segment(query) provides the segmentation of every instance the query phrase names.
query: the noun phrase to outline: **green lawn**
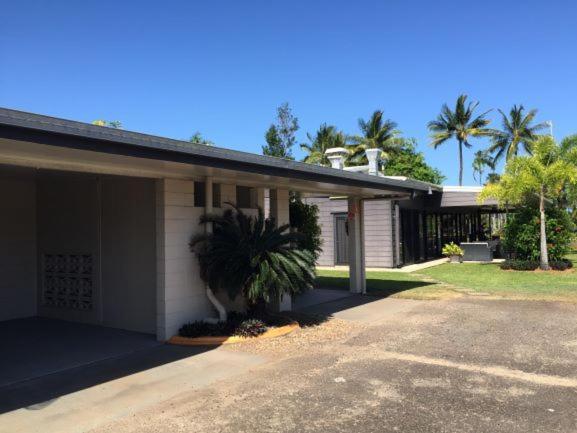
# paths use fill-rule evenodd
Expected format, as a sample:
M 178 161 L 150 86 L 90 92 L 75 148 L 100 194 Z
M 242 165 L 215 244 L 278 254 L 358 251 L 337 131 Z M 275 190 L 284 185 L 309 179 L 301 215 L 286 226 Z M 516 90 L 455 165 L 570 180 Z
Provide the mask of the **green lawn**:
M 563 301 L 577 303 L 577 271 L 561 272 L 534 272 L 502 271 L 497 264 L 465 264 L 444 264 L 414 273 L 382 272 L 367 272 L 367 292 L 374 295 L 416 299 L 443 299 L 468 295 L 478 295 L 492 297 L 517 299 Z M 319 270 L 317 281 L 319 287 L 348 290 L 348 271 Z M 570 256 L 577 268 L 577 252 Z

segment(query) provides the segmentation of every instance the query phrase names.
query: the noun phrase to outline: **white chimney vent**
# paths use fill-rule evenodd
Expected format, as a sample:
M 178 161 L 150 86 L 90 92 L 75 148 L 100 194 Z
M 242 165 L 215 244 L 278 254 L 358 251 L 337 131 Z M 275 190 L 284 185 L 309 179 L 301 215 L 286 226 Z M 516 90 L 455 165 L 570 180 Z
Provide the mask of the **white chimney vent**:
M 378 175 L 379 171 L 379 166 L 380 158 L 382 153 L 381 149 L 377 148 L 371 148 L 365 150 L 366 155 L 368 162 L 368 173 L 371 175 Z
M 348 154 L 347 149 L 340 147 L 330 148 L 325 151 L 325 154 L 331 163 L 331 167 L 333 168 L 342 170 L 344 167 L 345 158 Z

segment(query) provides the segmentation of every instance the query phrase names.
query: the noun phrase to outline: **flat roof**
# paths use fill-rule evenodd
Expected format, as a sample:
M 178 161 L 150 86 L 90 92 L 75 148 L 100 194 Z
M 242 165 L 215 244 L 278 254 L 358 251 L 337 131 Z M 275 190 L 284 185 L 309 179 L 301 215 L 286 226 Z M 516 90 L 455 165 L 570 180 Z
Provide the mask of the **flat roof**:
M 410 179 L 401 180 L 341 170 L 294 161 L 217 147 L 191 143 L 190 142 L 112 128 L 4 108 L 0 108 L 0 137 L 13 140 L 28 141 L 41 144 L 122 155 L 207 166 L 260 174 L 267 174 L 276 176 L 382 190 L 403 192 L 436 190 L 441 192 L 441 187 Z

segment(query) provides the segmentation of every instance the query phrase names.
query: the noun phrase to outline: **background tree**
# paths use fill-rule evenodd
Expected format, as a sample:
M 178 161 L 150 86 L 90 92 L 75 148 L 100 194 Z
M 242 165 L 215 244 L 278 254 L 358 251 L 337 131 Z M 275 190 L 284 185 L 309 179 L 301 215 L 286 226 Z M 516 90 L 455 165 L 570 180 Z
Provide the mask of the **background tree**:
M 103 126 L 115 129 L 122 129 L 122 124 L 119 120 L 110 121 L 99 119 L 93 121 L 92 124 L 95 125 L 99 126 Z
M 454 111 L 449 108 L 447 104 L 443 105 L 441 111 L 436 120 L 432 121 L 428 123 L 428 128 L 431 132 L 431 136 L 432 140 L 431 145 L 436 148 L 447 141 L 452 138 L 456 139 L 458 143 L 459 155 L 459 185 L 463 185 L 463 146 L 469 148 L 473 146 L 469 143 L 469 137 L 478 137 L 493 136 L 496 132 L 486 127 L 491 122 L 485 118 L 488 111 L 478 116 L 474 116 L 474 112 L 478 105 L 478 102 L 473 102 L 467 103 L 467 95 L 462 94 L 458 98 L 456 102 Z
M 204 145 L 213 146 L 214 144 L 213 142 L 203 137 L 201 133 L 197 131 L 190 137 L 189 142 L 195 144 L 200 144 Z
M 382 150 L 384 158 L 388 158 L 391 152 L 397 149 L 398 147 L 393 139 L 399 132 L 397 129 L 397 124 L 391 120 L 383 118 L 383 111 L 376 109 L 368 120 L 359 119 L 358 124 L 363 135 L 350 137 L 353 144 L 349 147 L 350 153 L 348 160 L 348 165 L 357 165 L 366 164 L 367 162 L 365 153 L 366 149 L 374 148 L 378 148 Z
M 416 150 L 417 146 L 415 139 L 395 138 L 397 149 L 390 153 L 390 157 L 384 164 L 384 174 L 391 176 L 405 176 L 414 179 L 437 184 L 442 184 L 446 178 L 437 168 L 434 168 L 427 164 L 423 153 Z
M 496 163 L 505 156 L 507 161 L 513 157 L 518 156 L 521 146 L 527 153 L 531 153 L 531 148 L 533 143 L 538 137 L 537 132 L 547 127 L 547 123 L 532 124 L 537 113 L 536 109 L 531 110 L 525 115 L 523 105 L 514 105 L 510 111 L 508 117 L 503 111 L 498 110 L 502 118 L 502 130 L 497 131 L 493 139 L 493 143 L 489 148 L 489 152 L 494 154 L 494 162 Z
M 317 205 L 304 203 L 299 196 L 293 195 L 291 198 L 289 208 L 289 217 L 291 228 L 302 235 L 301 239 L 297 242 L 297 246 L 302 249 L 310 252 L 317 261 L 322 250 L 321 228 L 318 221 L 319 209 Z
M 330 166 L 330 162 L 325 154 L 327 149 L 337 147 L 346 147 L 347 143 L 347 138 L 344 133 L 337 131 L 336 127 L 323 123 L 314 135 L 307 133 L 307 137 L 311 144 L 306 144 L 304 143 L 300 145 L 301 149 L 308 154 L 303 158 L 303 162 L 326 166 Z
M 473 171 L 473 176 L 476 181 L 477 179 L 476 175 L 478 174 L 479 185 L 482 185 L 483 181 L 483 174 L 486 167 L 490 168 L 494 171 L 495 165 L 493 159 L 489 155 L 487 151 L 478 150 L 475 155 L 472 165 Z
M 486 185 L 478 197 L 481 202 L 488 198 L 492 197 L 498 200 L 500 204 L 522 205 L 529 202 L 537 195 L 539 199 L 540 250 L 540 268 L 549 269 L 548 247 L 547 243 L 545 206 L 548 199 L 555 199 L 566 184 L 577 185 L 577 150 L 574 149 L 564 155 L 561 148 L 551 136 L 542 136 L 533 143 L 532 148 L 533 154 L 529 156 L 523 156 L 513 157 L 507 164 L 503 175 L 498 183 Z
M 298 119 L 293 115 L 288 103 L 283 103 L 277 110 L 277 119 L 276 123 L 271 125 L 265 134 L 266 145 L 261 148 L 264 155 L 273 156 L 288 159 L 294 159 L 292 152 L 292 148 L 296 141 L 295 133 L 299 128 L 298 123 Z

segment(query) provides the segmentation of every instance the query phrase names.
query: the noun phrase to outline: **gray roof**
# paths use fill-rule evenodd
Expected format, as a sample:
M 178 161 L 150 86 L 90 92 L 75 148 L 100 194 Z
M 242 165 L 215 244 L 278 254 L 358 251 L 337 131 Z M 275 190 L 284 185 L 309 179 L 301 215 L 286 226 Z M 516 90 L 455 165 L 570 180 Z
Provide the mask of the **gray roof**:
M 41 142 L 57 146 L 70 147 L 113 153 L 120 153 L 159 159 L 163 159 L 201 165 L 207 165 L 257 173 L 264 173 L 282 177 L 303 179 L 386 190 L 405 191 L 426 191 L 430 188 L 440 191 L 441 187 L 410 179 L 404 180 L 385 178 L 271 157 L 217 147 L 190 143 L 186 141 L 172 139 L 47 116 L 3 108 L 0 108 L 0 137 Z

